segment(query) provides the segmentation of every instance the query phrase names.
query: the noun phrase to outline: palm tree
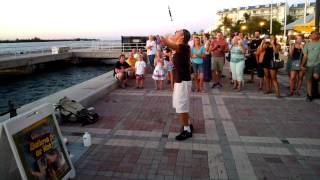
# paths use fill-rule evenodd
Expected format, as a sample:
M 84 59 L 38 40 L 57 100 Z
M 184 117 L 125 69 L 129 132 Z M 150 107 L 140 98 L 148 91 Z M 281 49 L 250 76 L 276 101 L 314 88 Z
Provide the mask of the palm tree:
M 245 23 L 247 23 L 250 18 L 251 14 L 246 12 L 246 13 L 243 14 L 244 20 L 245 18 Z

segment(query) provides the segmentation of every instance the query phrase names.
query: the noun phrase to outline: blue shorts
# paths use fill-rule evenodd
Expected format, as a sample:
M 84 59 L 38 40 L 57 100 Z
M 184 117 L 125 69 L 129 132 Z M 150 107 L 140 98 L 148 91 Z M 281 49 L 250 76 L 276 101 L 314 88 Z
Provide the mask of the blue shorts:
M 199 74 L 204 72 L 203 67 L 203 63 L 201 64 L 192 63 L 192 65 L 194 73 L 195 73 Z

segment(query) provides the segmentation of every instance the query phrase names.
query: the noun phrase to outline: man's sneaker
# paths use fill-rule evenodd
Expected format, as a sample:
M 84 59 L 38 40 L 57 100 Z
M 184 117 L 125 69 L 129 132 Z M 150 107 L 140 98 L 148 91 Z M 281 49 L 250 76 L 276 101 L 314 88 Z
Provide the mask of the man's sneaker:
M 183 131 L 178 135 L 176 136 L 176 140 L 180 141 L 185 140 L 192 137 L 192 133 L 185 130 Z
M 211 88 L 215 88 L 217 85 L 218 84 L 214 83 L 213 84 Z

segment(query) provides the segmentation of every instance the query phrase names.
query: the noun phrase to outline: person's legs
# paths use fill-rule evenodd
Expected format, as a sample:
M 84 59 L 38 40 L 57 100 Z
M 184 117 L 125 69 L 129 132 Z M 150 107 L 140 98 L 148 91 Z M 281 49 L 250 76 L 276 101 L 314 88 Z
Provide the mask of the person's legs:
M 245 63 L 244 61 L 239 61 L 241 62 L 236 63 L 236 72 L 237 76 L 236 74 L 237 78 L 236 76 L 238 83 L 238 91 L 240 91 L 242 86 L 243 78 L 243 74 Z
M 153 70 L 154 66 L 154 61 L 155 55 L 148 55 L 149 62 Z
M 158 86 L 158 80 L 154 80 L 155 84 L 155 89 L 158 90 L 159 89 Z
M 159 83 L 160 90 L 164 89 L 163 88 L 163 84 L 164 80 L 160 80 Z
M 179 119 L 182 126 L 189 126 L 189 114 L 187 113 L 179 113 Z
M 264 76 L 263 67 L 261 63 L 258 63 L 257 66 L 257 75 L 259 78 L 258 90 L 262 90 L 263 88 L 263 80 Z
M 136 88 L 139 88 L 139 78 L 137 74 L 136 77 Z
M 307 88 L 307 99 L 308 101 L 312 101 L 312 96 L 313 96 L 312 92 L 312 88 L 313 84 L 312 83 L 314 71 L 314 67 L 308 67 L 306 68 L 306 72 Z
M 264 68 L 264 75 L 265 89 L 266 90 L 265 93 L 270 93 L 271 92 L 270 85 L 270 74 L 268 69 L 266 68 Z
M 204 79 L 204 73 L 200 73 L 199 76 L 199 88 L 200 86 L 199 90 L 202 91 L 204 90 L 204 81 L 203 83 Z
M 236 67 L 236 63 L 232 62 L 230 62 L 230 67 L 232 78 L 232 79 L 234 83 L 233 89 L 236 89 L 237 88 L 237 84 L 236 79 L 237 81 Z
M 301 89 L 304 76 L 305 72 L 305 71 L 300 70 L 298 74 L 298 78 L 297 93 L 299 97 L 301 94 Z
M 176 111 L 179 115 L 180 124 L 183 126 L 183 130 L 180 134 L 176 136 L 176 140 L 184 140 L 188 138 L 192 137 L 192 128 L 193 130 L 191 123 L 189 126 L 189 109 L 190 99 L 191 85 L 191 81 L 183 81 L 180 83 L 175 83 L 174 85 L 173 98 L 173 106 L 176 110 Z
M 270 69 L 270 72 L 273 85 L 275 88 L 276 92 L 276 96 L 279 97 L 280 97 L 280 93 L 279 86 L 277 79 L 277 70 L 275 69 Z
M 217 71 L 218 69 L 217 74 L 217 84 L 221 87 L 222 87 L 221 83 L 220 80 L 221 82 L 222 73 L 225 61 L 224 62 L 224 57 L 221 58 L 220 56 L 217 60 L 218 64 L 218 66 Z
M 297 71 L 291 71 L 290 74 L 289 78 L 290 76 L 290 91 L 289 96 L 292 96 L 294 93 L 295 85 L 296 77 L 298 73 Z
M 172 71 L 168 74 L 170 74 L 170 79 L 171 89 L 172 91 L 174 87 L 173 76 L 173 72 Z

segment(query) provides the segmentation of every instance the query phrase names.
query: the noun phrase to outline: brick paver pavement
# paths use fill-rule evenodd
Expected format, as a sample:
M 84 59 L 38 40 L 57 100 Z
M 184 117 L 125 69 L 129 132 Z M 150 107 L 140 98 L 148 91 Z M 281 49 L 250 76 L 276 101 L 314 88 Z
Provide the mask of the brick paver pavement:
M 242 92 L 233 91 L 228 79 L 224 78 L 222 88 L 211 89 L 210 84 L 206 83 L 206 93 L 192 93 L 190 114 L 195 130 L 193 138 L 180 142 L 174 139 L 180 128 L 178 118 L 172 106 L 171 91 L 167 90 L 158 91 L 154 89 L 154 85 L 150 75 L 148 75 L 144 89 L 136 89 L 132 86 L 126 89 L 116 89 L 92 105 L 101 116 L 101 120 L 94 124 L 83 127 L 78 124 L 65 123 L 61 128 L 64 136 L 69 140 L 69 151 L 74 155 L 73 160 L 77 173 L 77 179 L 197 179 L 234 179 L 249 180 L 253 179 L 270 180 L 309 180 L 320 179 L 320 104 L 319 100 L 310 103 L 305 101 L 305 97 L 285 97 L 278 99 L 272 94 L 266 95 L 256 90 L 257 84 L 246 84 Z M 82 136 L 85 131 L 91 132 L 93 145 L 88 148 L 82 146 Z M 287 79 L 286 75 L 279 75 L 282 96 L 286 94 Z

